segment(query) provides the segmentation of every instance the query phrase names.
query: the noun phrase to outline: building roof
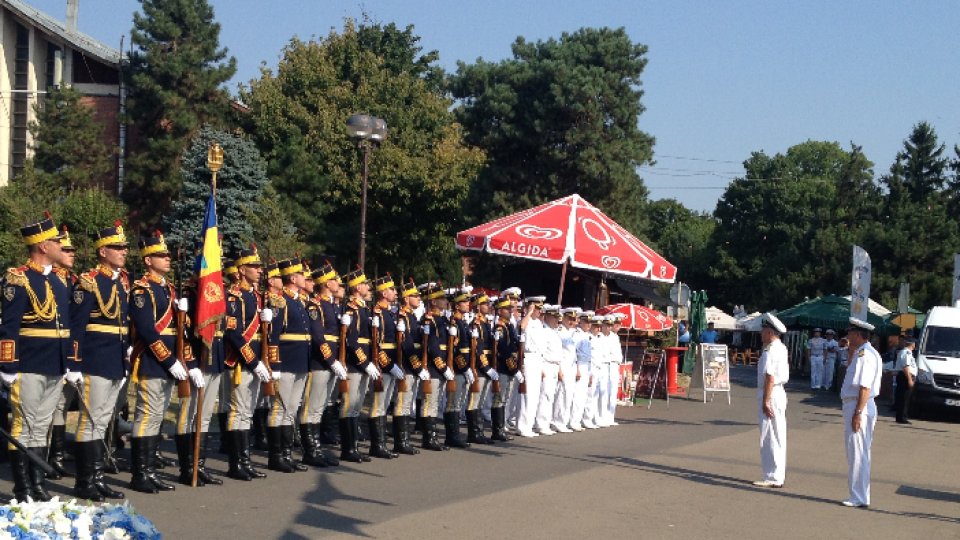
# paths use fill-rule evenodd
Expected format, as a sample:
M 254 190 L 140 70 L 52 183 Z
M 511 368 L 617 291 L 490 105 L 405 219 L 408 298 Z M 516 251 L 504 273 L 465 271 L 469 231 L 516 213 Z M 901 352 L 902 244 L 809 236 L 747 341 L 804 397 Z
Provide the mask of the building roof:
M 121 53 L 118 49 L 108 46 L 92 37 L 79 32 L 68 32 L 64 23 L 40 11 L 21 0 L 0 0 L 0 6 L 4 7 L 21 17 L 33 23 L 38 28 L 51 36 L 61 39 L 75 49 L 113 66 L 119 66 L 121 59 Z

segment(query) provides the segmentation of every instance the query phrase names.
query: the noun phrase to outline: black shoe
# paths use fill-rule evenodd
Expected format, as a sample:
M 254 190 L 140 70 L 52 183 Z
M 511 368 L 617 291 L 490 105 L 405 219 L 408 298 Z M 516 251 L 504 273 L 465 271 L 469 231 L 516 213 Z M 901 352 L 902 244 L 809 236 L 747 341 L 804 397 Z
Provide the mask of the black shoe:
M 445 430 L 445 436 L 444 445 L 453 448 L 470 448 L 470 443 L 463 440 L 460 432 L 459 413 L 456 411 L 452 412 L 445 412 L 443 417 Z
M 266 427 L 268 451 L 268 469 L 285 473 L 290 473 L 294 472 L 293 467 L 284 459 L 283 452 L 283 441 L 280 427 Z
M 10 462 L 14 484 L 13 493 L 15 499 L 19 502 L 26 502 L 30 494 L 30 465 L 29 458 L 21 451 L 17 449 L 8 450 L 8 461 Z
M 178 482 L 183 485 L 192 486 L 193 474 L 194 442 L 194 435 L 189 433 L 187 434 L 179 434 L 175 436 L 176 447 L 179 467 L 179 473 Z M 197 483 L 197 487 L 202 487 L 204 484 L 198 473 Z
M 227 431 L 221 436 L 229 439 L 226 444 L 229 450 L 228 461 L 229 466 L 227 476 L 230 478 L 243 481 L 251 481 L 252 478 L 241 465 L 241 454 L 240 450 L 243 443 L 242 436 L 240 431 Z
M 416 455 L 420 453 L 418 449 L 414 448 L 410 443 L 410 418 L 403 416 L 394 416 L 392 424 L 394 443 L 393 450 L 395 453 L 409 455 Z
M 508 441 L 513 440 L 513 437 L 508 434 L 505 429 L 505 409 L 502 407 L 491 408 L 492 435 L 491 439 L 495 441 Z
M 161 439 L 161 435 L 155 435 L 147 438 L 150 451 L 148 454 L 147 469 L 147 477 L 152 484 L 160 491 L 171 491 L 175 490 L 175 486 L 165 482 L 156 476 L 155 461 L 154 461 L 159 454 L 159 446 Z
M 50 479 L 57 480 L 71 476 L 64 466 L 65 458 L 65 425 L 55 425 L 51 427 L 50 438 L 49 455 L 47 459 L 48 464 L 53 468 L 54 472 L 46 476 Z
M 294 471 L 307 471 L 308 467 L 293 459 L 292 456 L 292 448 L 294 444 L 294 426 L 290 425 L 285 425 L 280 427 L 282 440 L 282 458 L 289 466 Z
M 30 481 L 30 495 L 34 501 L 41 502 L 47 502 L 52 498 L 45 488 L 44 484 L 46 476 L 43 470 L 33 462 L 29 463 Z M 31 449 L 36 455 L 45 456 L 47 452 L 47 447 L 39 447 Z
M 207 441 L 208 434 L 202 432 L 200 442 L 200 456 L 198 462 L 198 479 L 203 481 L 205 484 L 214 485 L 223 485 L 223 480 L 211 475 L 205 468 Z
M 489 445 L 494 444 L 494 441 L 488 438 L 483 434 L 481 421 L 479 415 L 480 411 L 477 409 L 466 411 L 468 427 L 468 442 L 472 443 Z
M 266 478 L 266 474 L 259 471 L 253 465 L 250 457 L 249 434 L 249 430 L 238 431 L 239 435 L 237 440 L 240 444 L 239 449 L 239 466 L 253 479 L 259 479 Z
M 369 454 L 372 457 L 383 459 L 393 459 L 399 456 L 387 450 L 385 442 L 385 416 L 381 417 L 372 417 L 367 421 L 371 439 Z
M 903 424 L 911 425 L 913 423 L 906 419 L 898 419 L 897 418 L 896 423 Z
M 95 451 L 94 447 L 100 444 L 100 441 L 96 441 L 76 442 L 74 454 L 76 467 L 76 477 L 74 489 L 74 495 L 80 499 L 86 499 L 101 503 L 105 498 L 95 485 L 96 474 L 94 469 Z
M 150 450 L 149 437 L 132 437 L 130 440 L 131 452 L 131 467 L 132 477 L 128 487 L 134 490 L 146 493 L 155 494 L 159 492 L 159 490 L 148 477 L 148 472 L 149 460 L 147 455 Z
M 319 424 L 300 424 L 300 437 L 302 449 L 302 463 L 306 465 L 321 467 L 327 467 L 328 464 L 321 451 L 318 435 Z
M 422 421 L 424 428 L 422 432 L 423 443 L 422 444 L 422 448 L 433 451 L 441 451 L 449 449 L 438 441 L 435 424 L 437 419 L 423 416 Z
M 104 440 L 92 441 L 90 448 L 93 454 L 93 468 L 94 472 L 93 485 L 105 498 L 112 499 L 124 499 L 124 494 L 109 487 L 104 481 L 104 457 L 106 448 Z
M 340 461 L 344 461 L 356 463 L 360 463 L 364 462 L 363 456 L 357 451 L 351 424 L 351 418 L 339 418 L 340 441 L 341 449 Z

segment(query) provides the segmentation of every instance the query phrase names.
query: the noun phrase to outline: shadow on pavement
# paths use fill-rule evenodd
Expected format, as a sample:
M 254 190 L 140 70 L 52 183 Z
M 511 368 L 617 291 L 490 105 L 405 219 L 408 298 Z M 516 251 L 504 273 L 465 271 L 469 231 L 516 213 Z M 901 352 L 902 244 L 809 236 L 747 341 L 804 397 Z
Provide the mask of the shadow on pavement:
M 348 495 L 334 486 L 326 475 L 322 475 L 315 489 L 304 499 L 304 507 L 296 518 L 296 524 L 326 531 L 343 533 L 363 537 L 371 537 L 360 530 L 360 526 L 370 524 L 373 522 L 339 514 L 333 510 L 339 502 L 360 503 L 377 507 L 394 506 L 391 504 L 376 500 Z M 315 538 L 320 535 L 305 536 L 288 530 L 279 538 L 288 539 L 306 539 Z M 371 509 L 371 514 L 377 510 Z
M 926 499 L 949 502 L 960 503 L 960 494 L 911 486 L 905 485 L 901 485 L 896 492 L 898 495 L 902 495 Z

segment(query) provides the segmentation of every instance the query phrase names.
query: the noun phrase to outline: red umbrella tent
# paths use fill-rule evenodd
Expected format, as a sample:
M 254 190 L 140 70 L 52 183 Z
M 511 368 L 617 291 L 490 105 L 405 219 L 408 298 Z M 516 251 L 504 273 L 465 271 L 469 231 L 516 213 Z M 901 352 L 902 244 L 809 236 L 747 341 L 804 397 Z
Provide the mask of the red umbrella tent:
M 564 264 L 563 275 L 569 262 L 575 267 L 633 276 L 657 281 L 674 282 L 677 268 L 580 196 L 575 194 L 459 232 L 456 237 L 456 245 L 459 249 L 480 251 L 560 264 Z M 561 276 L 561 298 L 563 280 Z
M 615 314 L 622 314 L 627 316 L 623 321 L 624 326 L 628 328 L 644 331 L 662 331 L 673 327 L 673 322 L 670 318 L 659 312 L 641 305 L 633 304 L 612 304 L 596 310 L 598 315 Z

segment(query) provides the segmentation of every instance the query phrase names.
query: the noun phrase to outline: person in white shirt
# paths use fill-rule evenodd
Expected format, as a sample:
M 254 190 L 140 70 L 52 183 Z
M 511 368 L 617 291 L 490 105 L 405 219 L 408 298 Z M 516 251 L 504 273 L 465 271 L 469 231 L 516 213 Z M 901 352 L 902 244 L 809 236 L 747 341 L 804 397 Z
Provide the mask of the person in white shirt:
M 822 337 L 820 327 L 813 329 L 813 336 L 807 342 L 807 357 L 810 367 L 810 389 L 820 389 L 824 366 L 824 356 L 826 345 L 826 340 Z
M 615 392 L 615 381 L 611 380 L 610 364 L 613 356 L 611 334 L 611 330 L 614 320 L 613 315 L 608 315 L 603 318 L 600 335 L 596 338 L 593 353 L 594 373 L 598 374 L 593 383 L 598 385 L 597 391 L 598 403 L 596 414 L 592 420 L 599 427 L 610 427 L 609 419 L 610 401 L 616 399 L 615 393 L 612 397 L 610 393 Z
M 874 400 L 880 389 L 882 373 L 882 362 L 879 354 L 870 343 L 870 334 L 874 327 L 867 322 L 851 317 L 847 335 L 852 351 L 840 395 L 842 402 L 845 444 L 848 464 L 848 479 L 849 497 L 841 503 L 849 507 L 865 507 L 870 505 L 870 475 L 872 438 L 877 416 L 877 410 Z
M 556 330 L 560 337 L 562 345 L 562 351 L 560 359 L 559 380 L 554 404 L 553 421 L 550 427 L 555 431 L 562 433 L 568 433 L 572 431 L 569 426 L 576 381 L 576 344 L 577 320 L 581 309 L 574 307 L 561 310 L 562 321 Z
M 825 352 L 824 369 L 822 379 L 822 385 L 823 389 L 828 390 L 832 389 L 836 367 L 836 363 L 839 349 L 839 345 L 835 338 L 837 333 L 832 329 L 827 329 L 825 333 L 826 335 Z
M 787 330 L 780 320 L 769 312 L 762 316 L 761 336 L 764 347 L 757 365 L 758 410 L 760 432 L 760 448 L 762 479 L 752 484 L 756 486 L 763 487 L 781 488 L 785 482 L 787 438 L 786 412 L 787 398 L 783 387 L 789 380 L 789 365 L 787 349 L 779 337 Z
M 607 405 L 605 426 L 615 426 L 619 425 L 615 419 L 615 414 L 621 383 L 620 371 L 621 365 L 624 361 L 624 356 L 619 334 L 624 316 L 621 314 L 614 314 L 611 323 L 610 331 L 607 337 L 609 341 L 607 350 L 608 356 L 607 364 L 608 374 L 608 385 L 609 389 Z
M 526 298 L 525 302 L 526 307 L 524 316 L 519 323 L 521 341 L 524 353 L 521 371 L 522 378 L 525 382 L 525 392 L 521 393 L 520 406 L 520 411 L 517 423 L 517 434 L 524 437 L 534 437 L 538 435 L 533 430 L 540 402 L 543 365 L 543 355 L 547 352 L 546 335 L 547 330 L 540 319 L 545 299 L 544 296 Z
M 584 350 L 589 353 L 589 372 L 587 393 L 582 422 L 583 426 L 588 429 L 596 429 L 600 427 L 597 423 L 599 419 L 598 414 L 602 394 L 601 390 L 606 373 L 605 366 L 602 362 L 605 355 L 604 348 L 605 342 L 601 330 L 605 316 L 594 316 L 591 320 L 590 335 Z
M 541 393 L 534 428 L 540 435 L 553 435 L 557 432 L 551 429 L 554 412 L 554 404 L 559 378 L 561 359 L 564 354 L 562 340 L 559 332 L 560 310 L 559 306 L 544 306 L 544 331 L 542 335 L 544 346 L 542 357 L 542 372 Z
M 917 374 L 917 365 L 913 353 L 916 346 L 916 339 L 908 337 L 904 341 L 904 347 L 899 353 L 894 370 L 896 374 L 895 404 L 896 416 L 896 422 L 903 424 L 912 424 L 907 418 L 910 401 L 914 386 L 915 378 Z
M 594 311 L 583 311 L 579 317 L 579 326 L 574 329 L 573 336 L 576 357 L 575 374 L 573 389 L 573 397 L 571 401 L 571 411 L 568 426 L 574 431 L 583 431 L 584 411 L 587 401 L 591 371 L 591 342 L 590 337 L 591 319 L 594 315 Z

